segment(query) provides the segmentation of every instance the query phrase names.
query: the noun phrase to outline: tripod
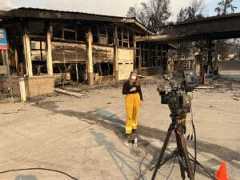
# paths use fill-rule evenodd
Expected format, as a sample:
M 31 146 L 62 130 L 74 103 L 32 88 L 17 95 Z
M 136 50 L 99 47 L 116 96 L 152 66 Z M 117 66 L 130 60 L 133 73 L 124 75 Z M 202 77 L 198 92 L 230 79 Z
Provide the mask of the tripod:
M 183 180 L 186 178 L 186 173 L 190 180 L 194 180 L 195 171 L 195 167 L 193 171 L 193 168 L 191 164 L 191 161 L 196 162 L 196 160 L 190 159 L 189 154 L 187 148 L 186 140 L 184 136 L 185 127 L 184 126 L 181 121 L 184 118 L 182 118 L 176 114 L 171 114 L 172 123 L 170 125 L 161 151 L 155 167 L 153 168 L 154 172 L 152 176 L 152 180 L 155 180 L 158 171 L 166 162 L 175 157 L 179 158 L 178 159 L 179 164 L 180 168 L 181 176 Z M 173 151 L 170 156 L 164 159 L 163 158 L 171 136 L 174 131 L 176 139 L 177 146 L 176 150 Z M 200 165 L 201 164 L 197 162 L 197 164 L 199 164 Z

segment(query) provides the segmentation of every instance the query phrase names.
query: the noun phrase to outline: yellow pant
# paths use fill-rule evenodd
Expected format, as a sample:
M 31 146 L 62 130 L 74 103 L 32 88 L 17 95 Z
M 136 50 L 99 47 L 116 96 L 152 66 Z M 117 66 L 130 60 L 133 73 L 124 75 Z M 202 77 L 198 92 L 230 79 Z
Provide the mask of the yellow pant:
M 138 121 L 138 114 L 140 109 L 140 105 L 141 101 L 140 102 L 140 97 L 139 93 L 133 93 L 135 94 L 130 94 L 125 97 L 126 114 L 127 114 L 125 129 L 126 134 L 131 134 L 133 129 L 137 129 Z

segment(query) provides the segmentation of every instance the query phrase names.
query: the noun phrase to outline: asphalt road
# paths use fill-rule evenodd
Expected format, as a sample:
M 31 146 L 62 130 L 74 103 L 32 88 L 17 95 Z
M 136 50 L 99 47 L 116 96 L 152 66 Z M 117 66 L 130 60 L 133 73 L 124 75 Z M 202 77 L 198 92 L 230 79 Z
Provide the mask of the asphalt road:
M 144 178 L 149 180 L 152 172 L 146 170 L 160 150 L 170 121 L 168 108 L 160 103 L 160 99 L 156 90 L 156 85 L 143 86 L 144 100 L 140 115 L 140 121 L 139 134 L 143 140 L 138 149 L 131 148 L 124 145 L 123 129 L 125 116 L 123 97 L 119 88 L 111 88 L 87 92 L 82 98 L 77 98 L 61 95 L 43 98 L 31 103 L 24 104 L 18 103 L 13 104 L 9 103 L 0 104 L 0 171 L 15 169 L 36 168 L 46 168 L 45 170 L 39 169 L 0 173 L 0 180 L 69 180 L 73 177 L 83 180 L 132 180 L 139 179 L 139 168 L 141 168 Z M 231 180 L 238 180 L 240 176 L 240 116 L 239 112 L 240 106 L 240 85 L 226 80 L 217 82 L 217 89 L 207 90 L 199 90 L 194 93 L 193 106 L 195 124 L 197 129 L 198 159 L 205 167 L 214 172 L 219 166 L 222 161 L 226 160 Z M 177 164 L 169 163 L 159 171 L 158 179 L 166 179 L 172 167 L 174 167 L 172 175 L 169 179 L 180 179 L 179 168 Z M 197 170 L 196 180 L 210 179 L 201 170 Z M 176 146 L 172 140 L 168 152 Z

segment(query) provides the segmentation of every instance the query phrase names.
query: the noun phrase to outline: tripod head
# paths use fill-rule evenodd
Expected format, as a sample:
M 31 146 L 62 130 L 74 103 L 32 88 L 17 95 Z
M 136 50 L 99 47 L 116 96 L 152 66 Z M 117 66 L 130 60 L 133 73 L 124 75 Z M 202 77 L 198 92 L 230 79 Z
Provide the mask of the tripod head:
M 198 82 L 197 77 L 195 72 L 191 71 L 182 71 L 184 72 L 179 72 L 174 74 L 174 76 L 169 75 L 169 76 L 165 75 L 164 78 L 166 82 L 164 86 L 159 85 L 157 91 L 158 89 L 159 94 L 161 97 L 161 102 L 162 104 L 166 104 L 168 105 L 171 112 L 171 116 L 172 120 L 176 119 L 185 115 L 190 112 L 191 106 L 191 99 L 188 93 L 193 91 L 196 86 L 197 88 Z
M 170 84 L 170 88 L 166 89 L 162 89 L 158 88 L 159 95 L 161 96 L 161 103 L 164 104 L 168 105 L 169 108 L 171 113 L 170 117 L 173 119 L 177 119 L 177 118 L 185 115 L 190 112 L 191 104 L 191 99 L 187 93 L 186 91 L 179 86 L 175 82 L 171 82 Z

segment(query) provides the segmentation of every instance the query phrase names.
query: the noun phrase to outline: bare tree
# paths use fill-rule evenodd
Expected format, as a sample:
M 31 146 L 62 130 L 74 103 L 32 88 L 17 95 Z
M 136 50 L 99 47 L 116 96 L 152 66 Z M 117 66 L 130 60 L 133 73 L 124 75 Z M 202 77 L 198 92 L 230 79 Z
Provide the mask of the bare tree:
M 135 7 L 131 7 L 128 9 L 127 16 L 128 17 L 134 17 L 138 18 L 137 15 L 138 17 L 137 9 Z
M 215 10 L 217 13 L 217 15 L 225 15 L 229 13 L 234 13 L 237 8 L 237 7 L 233 5 L 233 1 L 235 0 L 221 0 L 218 4 L 218 5 L 215 9 Z
M 177 22 L 185 22 L 183 21 L 198 19 L 203 17 L 202 12 L 204 8 L 204 1 L 202 0 L 192 0 L 191 4 L 190 5 L 190 6 L 183 8 L 180 9 L 180 11 L 177 16 Z
M 161 28 L 166 22 L 169 18 L 171 14 L 169 9 L 169 5 L 170 1 L 168 0 L 151 0 L 147 2 L 142 2 L 139 7 L 140 8 L 134 7 L 130 7 L 127 13 L 127 16 L 130 17 L 135 17 L 142 23 L 151 31 L 156 33 L 161 31 Z
M 202 13 L 204 8 L 204 0 L 192 0 L 189 6 L 184 8 L 181 8 L 177 16 L 177 23 L 185 22 L 186 21 L 199 19 L 203 17 Z M 186 56 L 192 55 L 191 54 L 191 49 L 195 48 L 193 47 L 199 48 L 196 46 L 201 46 L 202 42 L 193 43 L 191 42 L 185 42 L 183 43 L 182 43 L 179 50 L 180 50 L 180 52 Z M 190 48 L 191 47 L 193 48 Z
M 177 16 L 177 22 L 183 22 L 189 19 L 188 18 L 187 8 L 181 8 Z

